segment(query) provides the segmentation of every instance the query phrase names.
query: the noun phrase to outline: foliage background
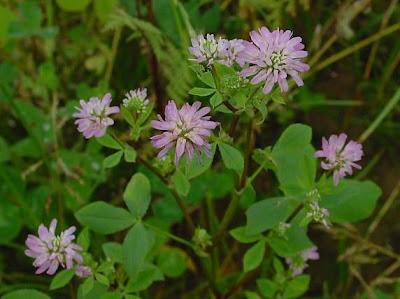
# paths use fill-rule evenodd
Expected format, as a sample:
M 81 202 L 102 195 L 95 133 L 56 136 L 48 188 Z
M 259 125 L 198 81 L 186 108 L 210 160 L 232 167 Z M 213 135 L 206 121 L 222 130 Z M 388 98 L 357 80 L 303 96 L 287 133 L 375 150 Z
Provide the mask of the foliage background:
M 400 228 L 398 220 L 400 183 L 400 163 L 398 156 L 400 149 L 399 63 L 400 59 L 400 12 L 398 1 L 252 0 L 185 1 L 171 0 L 84 0 L 10 1 L 1 0 L 0 5 L 0 233 L 0 295 L 14 289 L 31 286 L 46 290 L 49 278 L 34 276 L 30 260 L 23 255 L 23 243 L 27 233 L 56 216 L 60 219 L 63 226 L 77 223 L 73 213 L 91 200 L 103 200 L 117 205 L 121 203 L 123 188 L 138 165 L 122 163 L 117 168 L 105 169 L 102 165 L 103 158 L 112 153 L 92 140 L 87 143 L 77 133 L 70 116 L 79 99 L 112 91 L 115 103 L 120 103 L 126 92 L 139 86 L 147 86 L 159 112 L 169 98 L 184 102 L 196 80 L 189 68 L 187 48 L 194 32 L 211 32 L 229 37 L 247 38 L 249 31 L 262 26 L 287 28 L 302 36 L 310 55 L 311 71 L 306 75 L 305 86 L 289 94 L 286 105 L 272 107 L 267 120 L 258 133 L 257 148 L 273 144 L 286 126 L 294 122 L 306 123 L 313 128 L 313 144 L 319 146 L 320 137 L 345 131 L 354 139 L 362 140 L 366 153 L 362 170 L 357 177 L 372 179 L 384 190 L 374 215 L 361 223 L 339 226 L 327 231 L 317 226 L 312 228 L 310 238 L 319 245 L 321 260 L 310 267 L 312 282 L 306 298 L 351 298 L 362 295 L 379 298 L 394 298 L 400 294 L 397 279 L 400 262 Z M 161 197 L 151 205 L 154 219 L 173 225 L 172 230 L 179 233 L 185 232 L 181 213 L 172 199 Z M 228 173 L 210 179 L 207 186 L 223 199 L 233 186 L 232 176 Z M 186 286 L 185 279 L 173 285 L 168 281 L 158 283 L 153 298 L 168 298 Z M 274 178 L 266 172 L 256 179 L 257 188 L 269 193 L 273 187 Z M 149 145 L 133 144 L 145 147 L 141 150 L 151 156 L 153 152 Z M 68 298 L 68 293 L 56 291 L 53 298 Z M 385 117 L 369 130 L 370 124 L 385 112 Z M 224 211 L 225 201 L 217 201 L 217 211 Z M 228 268 L 242 267 L 233 258 Z M 93 254 L 101 255 L 101 248 L 92 245 Z M 127 129 L 121 122 L 117 125 L 120 133 Z M 97 237 L 92 242 L 101 244 L 105 237 Z M 243 249 L 237 247 L 233 255 L 239 256 Z M 194 203 L 198 203 L 196 196 L 187 196 Z M 190 281 L 190 261 L 186 275 Z M 131 140 L 127 132 L 122 139 Z

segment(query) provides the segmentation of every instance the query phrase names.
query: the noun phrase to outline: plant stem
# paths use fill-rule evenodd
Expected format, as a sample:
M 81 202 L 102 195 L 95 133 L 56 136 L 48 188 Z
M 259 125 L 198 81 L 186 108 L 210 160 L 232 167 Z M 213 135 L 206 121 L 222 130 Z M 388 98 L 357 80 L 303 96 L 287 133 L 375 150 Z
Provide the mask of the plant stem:
M 361 143 L 365 141 L 376 129 L 381 123 L 385 117 L 389 114 L 398 103 L 400 100 L 400 87 L 393 96 L 387 103 L 385 107 L 382 109 L 380 113 L 367 129 L 363 132 L 359 138 L 359 142 Z
M 338 37 L 336 34 L 333 34 L 326 42 L 321 48 L 321 49 L 312 56 L 308 62 L 311 68 L 318 60 L 319 62 L 320 57 L 337 41 Z
M 218 230 L 213 239 L 214 243 L 221 240 L 221 237 L 224 233 L 227 228 L 230 224 L 234 216 L 240 200 L 240 195 L 246 185 L 246 182 L 250 157 L 253 147 L 253 121 L 252 119 L 248 126 L 247 139 L 247 145 L 244 164 L 244 168 L 238 184 L 232 195 L 232 199 L 229 204 L 227 209 L 223 217 Z
M 117 51 L 122 29 L 121 28 L 117 28 L 114 34 L 112 45 L 111 54 L 109 58 L 109 62 L 105 75 L 105 80 L 108 84 L 109 83 L 111 76 L 114 64 Z
M 167 179 L 152 165 L 147 161 L 141 157 L 139 155 L 138 157 L 138 161 L 144 165 L 158 177 L 159 177 L 164 184 L 168 187 L 175 199 L 182 212 L 189 227 L 191 233 L 193 233 L 195 229 L 195 226 L 188 210 L 184 201 L 180 196 L 175 189 L 171 187 Z
M 194 250 L 195 250 L 195 246 L 190 242 L 184 239 L 172 234 L 157 227 L 145 222 L 143 222 L 144 225 L 158 233 L 163 235 L 167 236 L 175 241 L 187 246 Z

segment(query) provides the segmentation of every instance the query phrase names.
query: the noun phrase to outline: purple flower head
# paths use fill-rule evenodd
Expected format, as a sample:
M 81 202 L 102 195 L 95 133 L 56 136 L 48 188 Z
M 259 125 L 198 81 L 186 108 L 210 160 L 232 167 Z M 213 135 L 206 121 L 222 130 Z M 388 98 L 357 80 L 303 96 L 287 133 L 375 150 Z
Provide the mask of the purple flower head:
M 265 26 L 256 31 L 249 32 L 252 42 L 245 42 L 245 49 L 241 52 L 240 56 L 241 61 L 248 64 L 240 73 L 242 77 L 252 77 L 251 84 L 258 84 L 265 81 L 263 91 L 266 94 L 270 93 L 275 83 L 279 84 L 281 91 L 286 92 L 288 89 L 287 79 L 289 74 L 292 77 L 298 86 L 302 86 L 303 82 L 299 75 L 299 73 L 309 70 L 309 66 L 301 61 L 309 54 L 304 49 L 304 45 L 300 37 L 292 37 L 292 31 L 288 30 L 285 31 L 277 29 L 271 32 Z
M 195 38 L 191 38 L 192 47 L 189 47 L 189 51 L 193 57 L 192 60 L 205 65 L 208 66 L 212 65 L 215 62 L 221 62 L 225 57 L 227 49 L 229 45 L 228 41 L 220 37 L 216 39 L 213 34 L 207 34 L 206 37 L 200 35 Z
M 221 56 L 222 58 L 221 63 L 222 63 L 228 66 L 232 66 L 236 61 L 239 65 L 243 65 L 243 61 L 240 59 L 241 55 L 240 57 L 241 52 L 245 49 L 244 40 L 238 39 L 235 39 L 231 40 L 225 40 L 225 46 Z
M 99 98 L 95 97 L 90 98 L 86 103 L 83 99 L 80 102 L 80 107 L 77 107 L 78 111 L 72 115 L 76 118 L 75 123 L 78 127 L 79 132 L 83 133 L 84 137 L 88 139 L 94 136 L 96 137 L 100 137 L 104 135 L 107 127 L 113 125 L 114 121 L 108 116 L 111 114 L 117 113 L 120 111 L 118 106 L 109 106 L 112 100 L 110 93 L 106 93 L 101 100 Z
M 211 134 L 213 129 L 217 127 L 219 123 L 210 120 L 211 117 L 207 115 L 211 109 L 207 107 L 200 108 L 202 103 L 196 102 L 191 105 L 188 103 L 184 104 L 179 110 L 174 101 L 169 101 L 165 108 L 165 120 L 158 114 L 158 120 L 152 121 L 152 127 L 158 130 L 165 131 L 161 134 L 151 137 L 151 141 L 154 147 L 161 150 L 157 157 L 160 158 L 164 157 L 171 149 L 175 147 L 175 164 L 177 164 L 185 152 L 191 161 L 195 150 L 208 152 L 211 146 L 208 142 L 208 138 Z
M 317 151 L 314 155 L 318 158 L 324 158 L 324 161 L 321 161 L 321 167 L 326 170 L 333 170 L 333 176 L 334 184 L 338 186 L 340 178 L 345 177 L 348 173 L 350 176 L 353 172 L 352 168 L 361 169 L 361 166 L 353 162 L 360 161 L 363 155 L 362 145 L 354 141 L 349 141 L 345 146 L 347 135 L 343 133 L 338 136 L 336 135 L 331 135 L 328 140 L 325 138 L 322 139 L 322 150 Z
M 310 260 L 318 260 L 319 258 L 318 247 L 314 246 L 310 248 L 303 251 L 303 252 L 298 255 L 294 257 L 290 257 L 286 258 L 286 262 L 289 266 L 292 276 L 297 276 L 303 273 L 304 269 L 308 267 L 307 261 Z
M 129 108 L 131 107 L 136 111 L 140 113 L 144 112 L 150 102 L 147 98 L 147 89 L 145 88 L 137 88 L 139 89 L 131 90 L 127 93 L 126 92 L 126 97 L 127 98 L 123 99 L 123 103 L 124 107 Z
M 92 271 L 90 267 L 86 266 L 79 265 L 76 269 L 76 273 L 75 273 L 78 277 L 83 278 L 84 278 L 88 277 L 92 275 Z
M 84 261 L 80 253 L 83 249 L 72 241 L 75 239 L 74 233 L 76 228 L 73 226 L 64 231 L 59 235 L 55 235 L 55 232 L 57 224 L 57 220 L 53 219 L 48 230 L 42 223 L 38 229 L 38 237 L 34 235 L 28 235 L 25 243 L 28 248 L 25 252 L 26 255 L 35 259 L 33 264 L 37 269 L 35 274 L 40 274 L 45 272 L 50 275 L 53 275 L 57 270 L 60 265 L 64 268 L 71 269 L 74 263 L 80 264 Z

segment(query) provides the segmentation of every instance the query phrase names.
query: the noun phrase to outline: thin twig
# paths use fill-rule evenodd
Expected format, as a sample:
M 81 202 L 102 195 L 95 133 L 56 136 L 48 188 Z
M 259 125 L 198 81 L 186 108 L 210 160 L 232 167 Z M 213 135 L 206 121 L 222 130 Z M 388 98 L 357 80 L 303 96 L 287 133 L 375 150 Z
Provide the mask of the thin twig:
M 361 275 L 355 268 L 353 265 L 350 265 L 350 270 L 353 275 L 358 279 L 367 292 L 369 299 L 377 299 L 377 298 L 370 286 L 369 286 Z
M 117 28 L 115 32 L 113 37 L 111 53 L 109 58 L 109 62 L 105 75 L 105 81 L 109 83 L 111 77 L 114 64 L 117 51 L 119 42 L 120 40 L 122 28 Z
M 400 266 L 400 260 L 399 260 L 395 262 L 391 265 L 391 266 L 387 268 L 374 279 L 370 284 L 371 287 L 375 287 L 377 285 L 381 283 L 382 279 L 388 276 L 398 269 Z
M 400 88 L 398 88 L 396 92 L 391 99 L 387 102 L 386 106 L 382 109 L 380 113 L 371 124 L 361 135 L 359 138 L 359 142 L 362 143 L 372 134 L 381 123 L 384 119 L 396 106 L 400 100 Z
M 365 238 L 368 239 L 378 226 L 385 215 L 389 209 L 392 205 L 394 201 L 398 196 L 400 192 L 400 180 L 399 180 L 386 201 L 376 216 L 374 220 L 370 225 L 367 230 Z
M 397 23 L 389 27 L 384 30 L 378 32 L 359 42 L 329 57 L 320 63 L 315 66 L 311 71 L 306 74 L 306 78 L 307 77 L 323 69 L 339 60 L 343 59 L 345 57 L 378 40 L 388 35 L 400 30 L 400 23 Z
M 372 45 L 364 73 L 364 78 L 365 80 L 369 79 L 372 68 L 373 63 L 375 59 L 379 46 L 379 40 Z M 380 31 L 386 28 L 390 19 L 390 18 L 394 11 L 397 5 L 398 0 L 392 0 L 384 14 L 380 27 Z

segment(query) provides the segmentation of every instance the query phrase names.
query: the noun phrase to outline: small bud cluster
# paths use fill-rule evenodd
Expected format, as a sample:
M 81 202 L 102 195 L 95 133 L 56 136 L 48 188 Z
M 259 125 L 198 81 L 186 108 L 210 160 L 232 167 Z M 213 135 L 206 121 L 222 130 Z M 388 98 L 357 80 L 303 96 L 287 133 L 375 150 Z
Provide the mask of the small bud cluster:
M 144 113 L 146 110 L 150 102 L 147 98 L 147 89 L 145 88 L 137 88 L 139 89 L 131 90 L 127 93 L 126 92 L 126 97 L 123 101 L 123 106 L 129 109 L 131 109 L 138 113 Z
M 320 195 L 317 189 L 314 189 L 307 194 L 307 200 L 305 204 L 306 216 L 309 221 L 313 221 L 319 223 L 321 223 L 328 227 L 329 225 L 329 211 L 325 208 L 320 207 L 319 203 L 321 199 Z
M 211 246 L 212 242 L 211 237 L 205 229 L 201 228 L 196 228 L 195 232 L 194 233 L 193 239 L 192 239 L 196 247 L 196 251 L 198 255 L 203 256 L 209 256 L 206 252 L 207 247 Z

